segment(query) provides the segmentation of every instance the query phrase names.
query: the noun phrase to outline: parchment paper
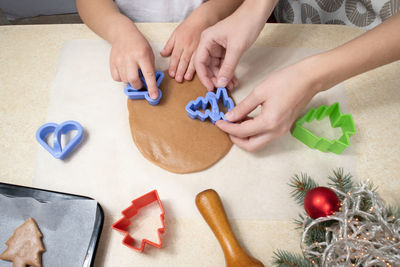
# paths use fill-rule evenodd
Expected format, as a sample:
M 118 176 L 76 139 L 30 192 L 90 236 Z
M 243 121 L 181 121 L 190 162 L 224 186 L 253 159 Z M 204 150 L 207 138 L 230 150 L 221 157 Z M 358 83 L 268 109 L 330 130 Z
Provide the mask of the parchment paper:
M 65 200 L 54 202 L 42 203 L 32 198 L 10 198 L 0 194 L 0 254 L 8 247 L 5 243 L 12 236 L 15 229 L 21 225 L 31 216 L 36 221 L 43 236 L 42 241 L 46 250 L 42 255 L 42 263 L 44 267 L 49 266 L 55 266 L 82 267 L 92 234 L 94 225 L 97 206 L 97 202 L 93 200 Z M 0 260 L 0 267 L 11 267 L 13 262 L 4 261 Z
M 91 40 L 75 40 L 65 44 L 60 55 L 57 74 L 54 80 L 47 122 L 60 123 L 67 120 L 77 120 L 83 125 L 85 133 L 84 140 L 79 149 L 64 161 L 56 160 L 43 148 L 38 149 L 36 174 L 34 181 L 35 186 L 90 196 L 99 201 L 108 215 L 118 216 L 121 210 L 127 207 L 131 200 L 144 194 L 153 189 L 157 189 L 161 198 L 172 210 L 166 212 L 177 218 L 196 218 L 200 216 L 194 203 L 195 195 L 204 189 L 212 188 L 220 193 L 229 217 L 240 219 L 287 219 L 295 217 L 301 209 L 289 196 L 290 189 L 287 185 L 290 177 L 295 173 L 306 172 L 323 184 L 333 168 L 341 167 L 355 175 L 355 160 L 350 148 L 340 155 L 311 150 L 288 134 L 274 141 L 263 150 L 257 153 L 248 153 L 234 146 L 224 158 L 209 169 L 197 173 L 181 175 L 168 172 L 152 164 L 143 157 L 134 144 L 130 133 L 126 97 L 123 92 L 124 84 L 115 82 L 111 78 L 109 70 L 109 57 L 110 47 L 105 41 Z M 253 47 L 243 57 L 236 73 L 242 85 L 232 93 L 238 104 L 270 72 L 317 52 L 316 50 L 265 47 L 261 48 Z M 315 97 L 305 111 L 309 108 L 339 101 L 343 111 L 347 111 L 344 88 L 341 84 L 334 88 Z M 162 44 L 152 44 L 156 58 L 156 68 L 162 70 L 167 69 L 169 61 L 158 56 Z

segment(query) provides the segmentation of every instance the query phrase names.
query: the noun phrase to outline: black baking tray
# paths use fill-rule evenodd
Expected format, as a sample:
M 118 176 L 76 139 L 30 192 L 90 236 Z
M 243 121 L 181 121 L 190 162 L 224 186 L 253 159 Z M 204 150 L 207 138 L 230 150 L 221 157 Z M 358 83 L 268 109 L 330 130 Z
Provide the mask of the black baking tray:
M 0 182 L 0 194 L 4 195 L 8 197 L 31 197 L 37 200 L 37 201 L 47 203 L 55 201 L 66 200 L 87 199 L 94 200 L 89 197 L 65 193 L 35 188 L 16 185 L 3 183 Z M 83 267 L 91 267 L 94 265 L 95 257 L 103 226 L 104 220 L 104 213 L 102 208 L 98 202 L 97 207 L 94 228 L 92 234 L 87 252 L 84 260 Z

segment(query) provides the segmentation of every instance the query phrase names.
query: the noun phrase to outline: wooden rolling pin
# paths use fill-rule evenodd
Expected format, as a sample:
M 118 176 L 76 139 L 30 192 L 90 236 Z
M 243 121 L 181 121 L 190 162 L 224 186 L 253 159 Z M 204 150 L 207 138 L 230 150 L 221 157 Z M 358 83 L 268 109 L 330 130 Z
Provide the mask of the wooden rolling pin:
M 245 252 L 239 244 L 232 230 L 228 220 L 220 198 L 217 192 L 211 189 L 209 189 L 199 193 L 196 197 L 196 204 L 203 217 L 217 238 L 221 246 L 224 253 L 226 265 L 228 267 L 259 267 L 264 266 L 260 261 L 252 257 Z

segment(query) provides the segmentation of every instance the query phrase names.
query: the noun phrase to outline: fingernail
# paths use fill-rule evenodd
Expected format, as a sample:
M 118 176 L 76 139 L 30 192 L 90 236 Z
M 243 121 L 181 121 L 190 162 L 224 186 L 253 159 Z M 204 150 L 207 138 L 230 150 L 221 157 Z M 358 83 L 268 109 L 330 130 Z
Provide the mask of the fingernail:
M 218 85 L 221 87 L 225 87 L 228 81 L 227 78 L 223 77 L 220 77 L 218 80 Z
M 182 75 L 177 75 L 176 80 L 178 81 L 182 81 Z
M 225 114 L 225 118 L 228 120 L 231 120 L 233 116 L 233 112 L 231 111 L 230 111 Z
M 155 93 L 151 93 L 150 96 L 152 99 L 156 99 L 157 97 Z
M 174 71 L 170 71 L 169 73 L 171 77 L 174 77 L 175 76 L 175 72 Z

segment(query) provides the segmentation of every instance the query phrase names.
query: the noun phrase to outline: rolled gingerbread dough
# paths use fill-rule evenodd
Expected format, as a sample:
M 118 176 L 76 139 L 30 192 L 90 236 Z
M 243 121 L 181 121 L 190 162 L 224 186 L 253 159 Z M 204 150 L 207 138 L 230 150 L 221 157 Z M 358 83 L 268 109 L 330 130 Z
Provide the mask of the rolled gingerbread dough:
M 194 100 L 200 96 L 206 96 L 207 90 L 196 76 L 192 81 L 186 81 L 182 83 L 178 83 L 165 72 L 165 76 L 160 86 L 163 95 L 159 104 L 155 106 L 150 105 L 146 100 L 132 100 L 128 99 L 128 105 L 130 126 L 133 139 L 138 148 L 145 158 L 160 167 L 175 173 L 189 173 L 203 170 L 213 165 L 228 153 L 232 145 L 229 136 L 207 120 L 204 122 L 192 119 L 186 113 L 185 107 L 189 101 Z

